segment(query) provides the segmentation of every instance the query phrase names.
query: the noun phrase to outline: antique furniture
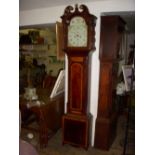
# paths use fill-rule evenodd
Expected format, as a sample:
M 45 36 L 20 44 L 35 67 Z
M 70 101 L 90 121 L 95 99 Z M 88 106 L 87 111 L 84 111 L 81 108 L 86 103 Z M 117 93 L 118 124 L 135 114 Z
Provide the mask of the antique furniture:
M 50 99 L 50 96 L 49 91 L 44 88 L 45 89 L 39 90 L 38 89 L 38 93 L 37 93 L 39 97 L 40 104 L 38 104 L 39 102 L 37 101 L 29 101 L 25 99 L 22 97 L 20 97 L 19 104 L 20 102 L 19 107 L 21 112 L 22 120 L 22 127 L 38 132 L 39 132 L 39 137 L 40 147 L 45 147 L 47 146 L 49 137 L 53 135 L 57 130 L 61 128 L 61 122 L 62 116 L 64 113 L 64 93 L 62 93 L 52 99 Z M 37 123 L 37 128 L 33 126 L 30 126 L 29 124 L 32 119 L 30 121 L 30 118 L 36 118 L 34 119 Z M 29 102 L 33 102 L 32 104 Z M 31 117 L 34 116 L 36 117 Z
M 118 67 L 118 63 L 121 56 L 119 50 L 120 52 L 121 39 L 123 32 L 125 28 L 125 22 L 118 16 L 102 16 L 101 19 L 101 24 L 100 45 L 99 57 L 100 63 L 100 72 L 99 89 L 98 110 L 96 122 L 95 133 L 95 141 L 94 146 L 97 148 L 105 150 L 109 149 L 114 139 L 116 134 L 117 112 L 115 108 L 116 96 L 116 87 L 117 81 Z
M 61 18 L 62 18 L 63 32 L 64 32 L 63 37 L 63 48 L 68 57 L 68 94 L 67 113 L 63 117 L 62 121 L 63 133 L 63 144 L 67 143 L 70 144 L 86 148 L 88 148 L 89 142 L 89 134 L 91 117 L 88 110 L 88 83 L 89 77 L 88 79 L 89 69 L 90 69 L 88 65 L 89 61 L 89 53 L 95 49 L 95 32 L 96 18 L 94 15 L 90 14 L 88 8 L 84 5 L 75 5 L 75 9 L 71 6 L 66 7 L 64 14 Z

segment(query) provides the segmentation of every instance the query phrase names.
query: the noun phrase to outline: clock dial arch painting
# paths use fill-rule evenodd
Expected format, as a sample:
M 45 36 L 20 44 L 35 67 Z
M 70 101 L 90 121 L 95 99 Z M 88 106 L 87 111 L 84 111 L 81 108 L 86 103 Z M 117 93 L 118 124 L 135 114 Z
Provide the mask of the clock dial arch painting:
M 97 19 L 95 15 L 90 14 L 88 9 L 87 6 L 82 4 L 83 5 L 78 6 L 78 4 L 76 4 L 75 7 L 69 6 L 66 7 L 64 11 L 64 14 L 60 17 L 62 18 L 63 32 L 64 32 L 63 39 L 63 48 L 64 52 L 68 53 L 72 52 L 77 53 L 77 52 L 82 54 L 84 50 L 85 54 L 90 52 L 91 51 L 95 51 L 95 33 L 96 19 Z
M 77 16 L 75 16 L 75 17 L 71 19 L 70 24 L 68 27 L 68 46 L 71 47 L 87 47 L 87 41 L 88 31 L 88 27 L 83 17 Z

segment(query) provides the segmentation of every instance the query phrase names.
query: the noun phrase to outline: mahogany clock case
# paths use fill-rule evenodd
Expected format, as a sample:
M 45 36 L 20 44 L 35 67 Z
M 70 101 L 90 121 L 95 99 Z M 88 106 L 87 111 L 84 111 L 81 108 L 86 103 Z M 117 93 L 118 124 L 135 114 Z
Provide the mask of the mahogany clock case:
M 95 141 L 94 146 L 99 149 L 108 150 L 113 142 L 115 138 L 116 134 L 117 114 L 117 111 L 115 107 L 116 95 L 116 85 L 118 81 L 118 66 L 119 60 L 121 56 L 119 54 L 119 50 L 120 48 L 122 35 L 125 29 L 125 22 L 118 16 L 102 16 L 101 19 L 101 24 L 100 45 L 100 49 L 99 53 L 100 67 L 99 93 L 98 106 L 98 110 L 96 122 L 95 133 Z
M 89 65 L 89 56 L 88 56 L 90 52 L 95 50 L 95 31 L 96 19 L 97 19 L 94 15 L 90 14 L 88 8 L 84 5 L 75 5 L 75 9 L 71 6 L 66 7 L 64 14 L 61 18 L 62 18 L 62 22 L 64 34 L 63 36 L 64 46 L 63 48 L 65 53 L 67 54 L 68 60 L 68 94 L 67 113 L 63 116 L 62 120 L 63 136 L 63 144 L 67 143 L 88 149 L 89 143 L 90 127 L 91 121 L 88 109 L 89 104 L 88 101 L 88 90 L 89 86 L 88 79 L 88 73 L 90 68 Z M 77 28 L 78 22 L 73 32 L 70 32 L 70 26 L 78 19 L 83 20 L 86 25 L 86 30 L 85 28 L 86 33 L 82 33 L 79 35 L 84 35 L 84 39 L 86 39 L 85 45 L 78 41 L 78 36 L 79 29 Z M 67 38 L 73 34 L 73 39 L 77 39 L 77 42 L 71 41 L 72 38 Z

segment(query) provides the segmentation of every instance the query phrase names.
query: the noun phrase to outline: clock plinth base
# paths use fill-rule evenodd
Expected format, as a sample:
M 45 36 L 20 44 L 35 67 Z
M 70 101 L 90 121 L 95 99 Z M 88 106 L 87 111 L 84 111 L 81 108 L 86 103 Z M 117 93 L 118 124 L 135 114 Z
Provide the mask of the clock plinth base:
M 117 113 L 115 113 L 109 118 L 103 118 L 105 117 L 98 118 L 96 119 L 96 123 L 95 140 L 94 147 L 102 150 L 109 150 L 109 149 L 113 142 L 116 136 L 116 132 L 117 120 Z
M 89 133 L 91 118 L 91 116 L 81 116 L 70 114 L 65 114 L 62 119 L 63 135 L 63 144 L 69 144 L 75 146 L 82 147 L 86 149 L 88 149 L 89 143 L 89 139 L 90 131 Z

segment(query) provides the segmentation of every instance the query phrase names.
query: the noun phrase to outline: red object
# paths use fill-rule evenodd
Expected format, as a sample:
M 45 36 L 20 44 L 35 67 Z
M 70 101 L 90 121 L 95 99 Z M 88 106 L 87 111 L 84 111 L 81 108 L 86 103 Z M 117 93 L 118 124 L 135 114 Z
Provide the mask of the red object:
M 37 40 L 38 44 L 44 44 L 44 38 L 40 37 L 39 36 Z
M 51 87 L 53 83 L 53 79 L 52 76 L 49 75 L 45 77 L 43 84 L 43 88 L 50 88 Z

